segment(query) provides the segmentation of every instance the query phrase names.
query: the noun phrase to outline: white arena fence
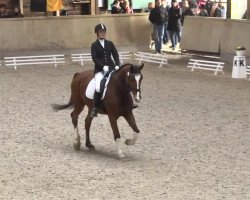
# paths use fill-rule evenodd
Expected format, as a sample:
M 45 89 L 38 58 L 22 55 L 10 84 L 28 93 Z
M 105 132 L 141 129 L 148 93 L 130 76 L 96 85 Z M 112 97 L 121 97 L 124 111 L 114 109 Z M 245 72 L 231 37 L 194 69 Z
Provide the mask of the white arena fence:
M 49 64 L 53 64 L 57 68 L 58 64 L 62 64 L 66 62 L 65 55 L 61 54 L 56 54 L 58 55 L 44 55 L 20 56 L 8 57 L 4 57 L 3 62 L 5 66 L 13 66 L 15 70 L 16 70 L 18 66 L 29 65 L 36 65 Z M 119 52 L 119 55 L 121 63 L 122 64 L 126 61 L 134 60 L 139 61 L 139 65 L 143 62 L 147 62 L 151 63 L 160 64 L 159 67 L 160 68 L 164 65 L 169 65 L 166 54 L 156 54 L 144 52 L 138 52 L 134 53 L 130 52 L 123 51 L 125 52 Z M 79 62 L 82 66 L 87 62 L 93 62 L 92 58 L 90 53 L 78 53 L 76 54 L 71 54 L 69 55 L 70 59 L 69 60 L 67 59 L 68 62 Z
M 8 57 L 4 57 L 5 66 L 13 66 L 16 71 L 17 67 L 17 66 L 28 65 L 46 64 L 53 64 L 56 68 L 58 63 L 59 64 L 65 63 L 65 57 L 63 54 L 59 54 L 57 55 L 49 55 L 31 56 L 26 56 Z
M 167 56 L 166 54 L 156 54 L 145 52 L 138 52 L 134 54 L 135 58 L 135 60 L 139 61 L 139 65 L 140 64 L 143 62 L 147 62 L 151 63 L 160 64 L 159 67 L 160 69 L 162 66 L 163 65 L 169 65 L 168 61 Z
M 246 66 L 246 74 L 249 78 L 250 81 L 250 66 Z
M 191 68 L 191 71 L 194 71 L 194 69 L 198 69 L 214 71 L 214 75 L 217 75 L 219 71 L 220 72 L 224 75 L 223 68 L 225 64 L 224 62 L 220 62 L 205 60 L 190 59 L 188 63 L 187 67 Z
M 80 62 L 82 66 L 83 66 L 85 62 L 91 62 L 89 61 L 93 62 L 92 61 L 91 53 L 80 53 L 78 54 L 71 54 L 71 61 L 74 62 Z M 119 56 L 121 64 L 124 63 L 125 60 L 131 60 L 131 58 L 133 54 L 130 52 L 119 52 Z

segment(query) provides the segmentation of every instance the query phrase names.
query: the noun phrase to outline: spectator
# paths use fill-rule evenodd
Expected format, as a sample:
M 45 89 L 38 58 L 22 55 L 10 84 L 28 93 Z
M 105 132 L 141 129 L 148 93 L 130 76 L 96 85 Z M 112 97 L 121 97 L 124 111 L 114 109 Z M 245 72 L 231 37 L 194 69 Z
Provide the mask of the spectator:
M 168 19 L 167 19 L 164 26 L 164 30 L 163 43 L 166 44 L 169 42 L 169 34 L 167 30 L 168 23 Z M 166 0 L 162 0 L 162 5 L 167 11 L 168 14 L 169 7 L 168 2 Z
M 12 14 L 12 17 L 17 18 L 23 17 L 23 13 L 22 15 L 21 10 L 17 5 L 16 7 L 15 5 L 14 10 Z
M 205 5 L 201 5 L 200 7 L 200 11 L 199 16 L 208 17 L 209 16 L 207 10 L 205 9 Z
M 151 12 L 151 11 L 154 7 L 154 3 L 153 2 L 149 2 L 148 5 L 148 7 L 143 9 L 142 8 L 142 12 Z
M 211 1 L 212 0 L 207 0 L 206 4 L 205 5 L 205 9 L 207 10 L 209 17 L 211 13 L 211 11 L 213 4 Z
M 125 13 L 125 0 L 118 0 L 119 2 L 120 8 L 122 13 Z
M 178 0 L 172 0 L 172 4 L 169 10 L 169 15 L 168 26 L 167 28 L 169 32 L 170 38 L 172 45 L 172 50 L 175 50 L 177 43 L 180 42 L 181 36 L 181 20 L 180 22 L 181 16 L 181 8 L 180 10 L 179 5 L 177 1 Z
M 162 6 L 161 5 L 161 0 L 156 0 L 155 3 L 155 8 L 152 9 L 149 16 L 149 21 L 154 25 L 153 32 L 153 36 L 155 43 L 155 47 L 156 53 L 161 53 L 162 46 L 164 33 L 164 26 L 168 18 L 168 14 L 166 9 Z
M 226 18 L 226 8 L 225 7 L 222 3 L 218 3 L 218 7 L 220 8 L 221 12 L 221 16 L 222 18 Z
M 187 16 L 193 16 L 194 14 L 189 6 L 189 2 L 187 0 L 183 0 L 185 1 L 182 1 L 182 12 L 181 21 L 182 27 L 184 22 L 184 17 Z
M 120 5 L 120 1 L 116 0 L 114 0 L 114 1 L 112 5 L 111 14 L 118 14 L 122 12 Z
M 211 10 L 210 16 L 213 17 L 221 17 L 222 15 L 221 14 L 221 10 L 219 6 L 218 7 L 218 3 L 214 3 Z
M 12 17 L 10 15 L 6 10 L 6 5 L 4 4 L 0 4 L 0 18 L 5 18 Z
M 133 10 L 131 6 L 130 7 L 130 3 L 129 0 L 125 0 L 124 3 L 125 7 L 124 8 L 124 12 L 127 13 L 133 13 Z

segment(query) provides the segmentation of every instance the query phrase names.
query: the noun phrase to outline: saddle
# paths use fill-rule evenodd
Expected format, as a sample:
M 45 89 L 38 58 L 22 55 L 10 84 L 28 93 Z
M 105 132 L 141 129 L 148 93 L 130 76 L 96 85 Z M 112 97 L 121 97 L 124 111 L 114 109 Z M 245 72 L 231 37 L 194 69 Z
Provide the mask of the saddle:
M 115 72 L 113 71 L 106 73 L 104 77 L 101 81 L 100 86 L 100 90 L 101 100 L 103 100 L 105 96 L 107 88 L 107 86 L 113 73 Z M 95 86 L 95 78 L 93 78 L 89 83 L 86 90 L 86 95 L 89 99 L 93 99 L 94 98 Z

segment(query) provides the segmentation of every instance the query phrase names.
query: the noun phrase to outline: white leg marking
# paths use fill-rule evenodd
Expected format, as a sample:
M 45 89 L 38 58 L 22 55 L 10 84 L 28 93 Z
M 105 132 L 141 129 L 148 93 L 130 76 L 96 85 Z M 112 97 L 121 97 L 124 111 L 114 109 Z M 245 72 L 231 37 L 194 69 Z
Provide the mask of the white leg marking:
M 77 126 L 75 129 L 75 131 L 76 137 L 73 144 L 74 148 L 74 149 L 79 150 L 80 148 L 80 144 L 81 146 L 80 141 L 80 136 L 79 131 Z
M 122 144 L 123 146 L 121 138 L 117 138 L 116 141 L 118 152 L 119 157 L 121 158 L 125 158 L 127 156 L 123 153 L 122 148 Z
M 136 142 L 138 137 L 138 133 L 134 132 L 133 137 L 132 139 L 127 139 L 125 143 L 128 145 L 134 145 Z
M 142 75 L 136 75 L 135 78 L 137 85 L 137 89 L 139 89 L 139 83 L 141 76 Z M 139 102 L 140 98 L 140 94 L 138 90 L 136 98 Z

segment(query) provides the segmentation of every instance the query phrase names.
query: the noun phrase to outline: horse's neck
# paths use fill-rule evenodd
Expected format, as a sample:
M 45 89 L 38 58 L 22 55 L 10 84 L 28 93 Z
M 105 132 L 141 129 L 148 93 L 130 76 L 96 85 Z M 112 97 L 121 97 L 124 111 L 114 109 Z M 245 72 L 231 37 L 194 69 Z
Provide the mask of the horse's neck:
M 127 94 L 129 93 L 128 86 L 128 75 L 127 77 L 128 70 L 126 66 L 124 68 L 119 71 L 115 75 L 112 80 L 112 84 L 113 83 L 115 88 L 120 91 L 123 91 L 123 94 Z

